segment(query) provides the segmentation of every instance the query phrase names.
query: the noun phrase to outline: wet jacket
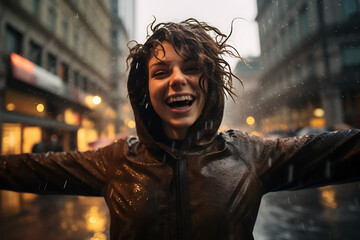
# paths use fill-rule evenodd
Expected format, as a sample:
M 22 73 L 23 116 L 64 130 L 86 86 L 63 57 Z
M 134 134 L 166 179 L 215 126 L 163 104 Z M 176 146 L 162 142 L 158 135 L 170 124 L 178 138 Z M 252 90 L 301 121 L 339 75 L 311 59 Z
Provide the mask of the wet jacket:
M 103 196 L 108 206 L 111 219 L 110 235 L 112 240 L 125 239 L 235 239 L 244 240 L 253 239 L 252 233 L 262 195 L 268 192 L 293 189 L 299 189 L 360 180 L 360 131 L 356 130 L 275 140 L 260 138 L 253 135 L 233 130 L 217 133 L 222 115 L 223 105 L 217 101 L 208 102 L 201 117 L 190 129 L 187 137 L 182 142 L 172 141 L 163 136 L 156 120 L 150 117 L 149 108 L 144 108 L 141 100 L 131 99 L 136 119 L 138 136 L 121 139 L 111 145 L 96 151 L 16 155 L 0 157 L 0 188 L 44 194 L 54 193 L 93 196 Z

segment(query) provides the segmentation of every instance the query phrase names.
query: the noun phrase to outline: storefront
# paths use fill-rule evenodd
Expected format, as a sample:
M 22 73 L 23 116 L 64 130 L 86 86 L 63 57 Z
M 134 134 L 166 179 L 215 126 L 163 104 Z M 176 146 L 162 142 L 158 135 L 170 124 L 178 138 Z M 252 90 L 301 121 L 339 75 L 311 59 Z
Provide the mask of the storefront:
M 63 151 L 77 150 L 84 151 L 92 148 L 87 144 L 97 139 L 101 136 L 114 137 L 115 133 L 114 122 L 117 116 L 106 103 L 98 105 L 88 101 L 94 99 L 94 96 L 87 94 L 56 76 L 19 55 L 13 53 L 10 55 L 9 68 L 6 77 L 6 83 L 5 87 L 1 89 L 0 128 L 0 150 L 2 155 L 11 154 L 29 153 L 33 151 L 34 145 L 42 141 L 45 133 L 55 141 L 58 141 Z M 32 201 L 36 196 L 32 195 L 7 191 L 0 191 L 0 214 L 3 216 L 11 216 L 20 213 L 25 205 L 26 201 Z

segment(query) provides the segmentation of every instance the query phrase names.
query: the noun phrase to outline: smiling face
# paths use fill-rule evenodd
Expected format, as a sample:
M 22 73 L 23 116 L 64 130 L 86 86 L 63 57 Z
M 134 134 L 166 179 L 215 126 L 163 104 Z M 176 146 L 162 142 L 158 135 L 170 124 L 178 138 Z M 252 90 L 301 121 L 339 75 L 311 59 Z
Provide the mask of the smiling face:
M 155 111 L 162 120 L 162 126 L 167 136 L 172 139 L 184 139 L 190 126 L 192 126 L 201 114 L 205 103 L 205 95 L 199 84 L 199 80 L 202 74 L 197 63 L 193 59 L 181 57 L 169 42 L 162 42 L 163 49 L 159 45 L 155 50 L 155 56 L 151 57 L 148 63 L 149 79 L 149 92 L 152 105 Z M 207 82 L 205 81 L 205 89 L 207 89 Z

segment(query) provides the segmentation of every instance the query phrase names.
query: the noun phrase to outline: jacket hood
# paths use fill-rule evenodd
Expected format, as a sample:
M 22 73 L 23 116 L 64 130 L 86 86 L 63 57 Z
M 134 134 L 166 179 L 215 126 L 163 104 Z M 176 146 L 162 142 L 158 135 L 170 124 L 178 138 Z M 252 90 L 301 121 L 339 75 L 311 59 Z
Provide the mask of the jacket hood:
M 144 84 L 148 84 L 147 76 L 141 75 L 137 69 L 142 66 L 146 67 L 146 63 L 132 63 L 127 84 L 130 101 L 132 106 L 136 124 L 136 130 L 140 141 L 153 153 L 157 153 L 162 149 L 173 155 L 174 150 L 163 141 L 167 138 L 163 130 L 160 117 L 155 112 L 149 101 L 148 86 L 144 86 Z M 181 145 L 181 149 L 183 152 L 191 152 L 199 150 L 209 145 L 215 138 L 223 117 L 224 105 L 224 95 L 221 90 L 216 90 L 210 86 L 209 86 L 203 111 L 198 120 L 190 127 L 186 136 Z

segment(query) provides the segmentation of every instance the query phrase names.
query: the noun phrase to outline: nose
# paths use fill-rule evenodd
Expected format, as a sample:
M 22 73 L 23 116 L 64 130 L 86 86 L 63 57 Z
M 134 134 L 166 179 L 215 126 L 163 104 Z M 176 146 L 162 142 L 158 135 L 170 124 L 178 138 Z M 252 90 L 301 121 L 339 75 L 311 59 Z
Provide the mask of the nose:
M 186 85 L 186 78 L 184 74 L 180 69 L 176 67 L 176 68 L 173 69 L 172 75 L 170 79 L 169 86 L 172 88 L 178 88 L 183 86 Z

